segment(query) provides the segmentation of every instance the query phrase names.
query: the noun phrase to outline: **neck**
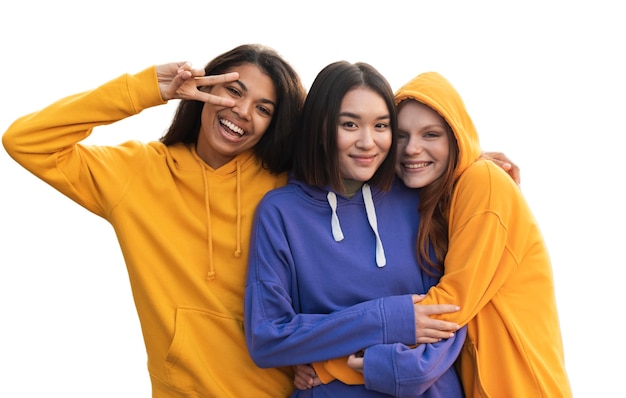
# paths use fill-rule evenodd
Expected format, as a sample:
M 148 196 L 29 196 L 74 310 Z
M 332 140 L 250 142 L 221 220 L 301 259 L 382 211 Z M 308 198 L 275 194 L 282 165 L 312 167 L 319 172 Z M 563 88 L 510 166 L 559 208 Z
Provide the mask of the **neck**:
M 363 186 L 364 182 L 362 181 L 353 180 L 349 179 L 342 179 L 345 191 L 344 193 L 348 198 L 352 198 L 361 187 Z

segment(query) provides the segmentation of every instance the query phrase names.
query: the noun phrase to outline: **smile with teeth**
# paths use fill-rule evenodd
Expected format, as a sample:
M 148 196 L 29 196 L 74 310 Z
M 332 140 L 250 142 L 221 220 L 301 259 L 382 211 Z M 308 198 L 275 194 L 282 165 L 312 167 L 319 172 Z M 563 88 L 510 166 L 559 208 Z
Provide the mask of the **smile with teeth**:
M 429 162 L 422 162 L 418 163 L 404 164 L 405 167 L 409 169 L 414 169 L 423 168 L 429 165 L 431 163 Z
M 219 119 L 220 124 L 224 127 L 236 134 L 240 136 L 240 137 L 244 135 L 245 131 L 231 122 L 225 119 Z

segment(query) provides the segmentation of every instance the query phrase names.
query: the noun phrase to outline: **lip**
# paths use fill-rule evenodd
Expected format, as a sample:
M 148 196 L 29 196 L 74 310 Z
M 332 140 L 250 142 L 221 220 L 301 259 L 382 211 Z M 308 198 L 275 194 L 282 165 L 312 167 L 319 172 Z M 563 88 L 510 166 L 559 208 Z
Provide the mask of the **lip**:
M 377 155 L 350 155 L 350 159 L 351 158 L 358 163 L 366 165 L 369 165 L 374 162 L 377 157 Z

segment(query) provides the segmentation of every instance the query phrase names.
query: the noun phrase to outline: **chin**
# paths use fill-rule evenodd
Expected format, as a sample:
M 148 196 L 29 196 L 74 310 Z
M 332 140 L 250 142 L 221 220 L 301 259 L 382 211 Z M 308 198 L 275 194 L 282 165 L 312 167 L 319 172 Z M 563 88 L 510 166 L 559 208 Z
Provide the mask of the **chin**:
M 426 185 L 420 181 L 417 180 L 413 178 L 401 178 L 406 186 L 410 188 L 421 188 Z

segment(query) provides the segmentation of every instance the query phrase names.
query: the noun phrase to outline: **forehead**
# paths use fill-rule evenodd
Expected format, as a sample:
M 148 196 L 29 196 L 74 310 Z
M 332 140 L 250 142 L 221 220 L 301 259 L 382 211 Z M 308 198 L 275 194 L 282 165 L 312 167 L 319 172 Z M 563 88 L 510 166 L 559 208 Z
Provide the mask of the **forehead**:
M 424 120 L 432 123 L 433 122 L 445 123 L 444 119 L 434 110 L 430 107 L 422 103 L 415 100 L 406 100 L 399 105 L 398 116 L 400 123 L 407 121 Z
M 345 95 L 341 103 L 341 112 L 348 111 L 358 113 L 367 112 L 373 109 L 381 109 L 386 112 L 388 109 L 383 97 L 371 88 L 363 87 L 359 86 L 348 91 Z

